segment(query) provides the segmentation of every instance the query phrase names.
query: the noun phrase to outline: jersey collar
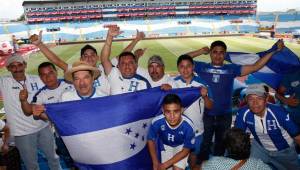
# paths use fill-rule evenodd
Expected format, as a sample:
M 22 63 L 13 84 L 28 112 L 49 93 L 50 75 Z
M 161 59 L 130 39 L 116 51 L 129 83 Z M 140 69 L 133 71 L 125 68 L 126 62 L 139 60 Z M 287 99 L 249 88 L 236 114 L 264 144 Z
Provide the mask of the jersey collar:
M 89 96 L 81 96 L 78 92 L 77 90 L 76 92 L 77 94 L 81 99 L 82 100 L 93 98 L 91 97 L 95 94 L 96 90 L 93 86 L 93 91 L 91 95 Z

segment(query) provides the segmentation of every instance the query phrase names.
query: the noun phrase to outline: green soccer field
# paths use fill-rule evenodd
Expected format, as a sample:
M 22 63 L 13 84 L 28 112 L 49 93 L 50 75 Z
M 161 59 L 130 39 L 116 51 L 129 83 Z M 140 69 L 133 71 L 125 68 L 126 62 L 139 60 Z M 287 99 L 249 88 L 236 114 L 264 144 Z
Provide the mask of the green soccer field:
M 234 37 L 214 37 L 192 38 L 165 39 L 153 40 L 144 40 L 138 43 L 135 49 L 140 48 L 147 48 L 147 50 L 143 57 L 141 58 L 139 63 L 142 67 L 146 67 L 148 58 L 155 54 L 161 55 L 165 62 L 166 66 L 166 72 L 171 73 L 175 73 L 177 69 L 176 68 L 176 61 L 178 56 L 187 52 L 198 49 L 204 46 L 209 46 L 213 41 L 218 40 L 222 40 L 226 43 L 228 47 L 228 51 L 250 52 L 254 53 L 266 50 L 270 48 L 275 42 L 274 40 L 270 40 L 252 37 L 241 36 L 236 36 Z M 86 44 L 76 44 L 74 45 L 64 45 L 55 47 L 51 49 L 61 58 L 68 63 L 72 63 L 79 59 L 80 53 L 80 49 Z M 28 73 L 37 74 L 37 66 L 42 62 L 48 60 L 41 53 L 37 53 L 29 56 L 27 71 Z M 124 41 L 122 42 L 114 42 L 112 48 L 112 57 L 118 55 L 129 43 L 129 41 Z M 285 42 L 286 46 L 290 48 L 293 51 L 300 57 L 300 44 Z M 92 45 L 97 48 L 98 54 L 99 54 L 102 47 L 103 43 L 92 43 Z M 209 61 L 209 56 L 200 56 L 195 59 L 203 61 Z M 0 69 L 0 75 L 7 74 L 6 68 Z M 62 76 L 62 72 L 60 71 L 59 75 Z

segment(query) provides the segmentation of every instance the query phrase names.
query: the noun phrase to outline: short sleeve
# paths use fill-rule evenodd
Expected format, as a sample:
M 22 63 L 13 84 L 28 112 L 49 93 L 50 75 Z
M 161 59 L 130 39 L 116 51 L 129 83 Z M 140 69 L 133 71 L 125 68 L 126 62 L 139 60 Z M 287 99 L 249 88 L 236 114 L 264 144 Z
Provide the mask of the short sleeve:
M 200 70 L 203 69 L 203 68 L 205 64 L 204 62 L 196 61 L 194 61 L 195 66 L 194 71 L 199 75 Z
M 156 131 L 152 123 L 151 125 L 148 132 L 147 139 L 148 140 L 153 140 L 157 139 L 157 135 L 158 136 Z
M 187 130 L 187 132 L 185 136 L 184 142 L 184 146 L 183 147 L 191 149 L 194 149 L 195 147 L 195 133 L 192 127 L 189 127 Z
M 232 73 L 233 73 L 235 77 L 240 76 L 241 76 L 242 66 L 241 65 L 233 64 L 228 64 L 228 65 L 232 71 Z

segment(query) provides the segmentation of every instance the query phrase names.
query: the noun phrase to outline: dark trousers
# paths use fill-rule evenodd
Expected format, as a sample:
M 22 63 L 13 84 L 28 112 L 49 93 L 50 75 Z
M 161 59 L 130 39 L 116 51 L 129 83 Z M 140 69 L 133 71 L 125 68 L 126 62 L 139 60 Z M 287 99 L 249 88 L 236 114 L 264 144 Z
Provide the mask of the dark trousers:
M 211 153 L 215 156 L 223 156 L 225 151 L 224 145 L 223 144 L 223 140 L 224 132 L 228 129 L 230 128 L 232 121 L 232 116 L 231 114 L 216 116 L 212 116 L 204 114 L 203 119 L 204 127 L 203 140 L 200 154 L 198 155 L 199 163 L 200 163 L 205 160 L 208 160 L 209 156 Z M 213 148 L 213 152 L 211 152 L 212 144 L 212 139 L 215 134 L 214 146 Z

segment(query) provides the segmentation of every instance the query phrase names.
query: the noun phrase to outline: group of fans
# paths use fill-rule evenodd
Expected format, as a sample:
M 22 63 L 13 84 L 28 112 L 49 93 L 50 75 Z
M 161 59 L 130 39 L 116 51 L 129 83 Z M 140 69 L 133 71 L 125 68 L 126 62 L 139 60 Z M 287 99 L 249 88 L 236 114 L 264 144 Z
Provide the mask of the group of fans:
M 81 50 L 80 60 L 69 65 L 50 50 L 42 41 L 42 32 L 38 35 L 32 35 L 30 39 L 51 62 L 45 62 L 39 65 L 38 70 L 39 76 L 25 74 L 26 62 L 22 57 L 15 55 L 9 58 L 6 63 L 6 68 L 12 74 L 0 77 L 0 87 L 4 100 L 8 128 L 11 136 L 15 137 L 15 144 L 27 169 L 32 170 L 39 169 L 37 155 L 38 148 L 45 153 L 50 169 L 61 169 L 58 156 L 55 151 L 54 135 L 46 114 L 44 104 L 76 100 L 82 100 L 118 94 L 128 93 L 160 86 L 163 91 L 173 88 L 199 87 L 201 97 L 186 109 L 183 108 L 181 99 L 175 94 L 165 96 L 162 106 L 163 114 L 154 118 L 150 127 L 147 142 L 153 165 L 153 169 L 184 169 L 188 166 L 192 169 L 237 169 L 242 167 L 246 169 L 299 169 L 296 152 L 293 142 L 300 144 L 300 130 L 294 119 L 300 120 L 295 117 L 289 116 L 297 112 L 289 113 L 280 106 L 267 103 L 268 94 L 261 84 L 250 85 L 246 90 L 246 97 L 247 105 L 238 111 L 235 123 L 235 128 L 230 129 L 232 121 L 231 99 L 233 88 L 233 82 L 236 77 L 247 75 L 262 68 L 276 52 L 281 50 L 285 47 L 282 41 L 277 41 L 277 49 L 267 54 L 252 65 L 223 64 L 227 48 L 225 43 L 221 41 L 216 41 L 211 44 L 210 48 L 206 47 L 179 56 L 177 63 L 179 75 L 174 78 L 164 73 L 165 65 L 163 59 L 158 55 L 151 56 L 148 61 L 148 71 L 138 66 L 138 60 L 144 53 L 146 49 L 139 49 L 132 53 L 136 44 L 145 37 L 144 33 L 138 31 L 135 39 L 117 57 L 110 59 L 113 38 L 121 34 L 119 27 L 110 27 L 99 58 L 95 48 L 89 45 L 84 46 Z M 289 104 L 292 98 L 294 106 L 299 108 L 300 75 L 286 80 L 277 96 L 284 104 Z M 194 61 L 193 58 L 202 54 L 210 54 L 211 62 L 207 63 Z M 163 143 L 160 161 L 157 156 L 157 138 Z M 56 65 L 64 71 L 64 80 L 58 79 Z M 285 92 L 293 92 L 298 94 L 287 98 L 281 95 Z M 251 143 L 246 131 L 252 134 L 254 138 Z M 7 147 L 7 135 L 3 146 Z M 101 61 L 101 65 L 97 65 L 97 61 Z

